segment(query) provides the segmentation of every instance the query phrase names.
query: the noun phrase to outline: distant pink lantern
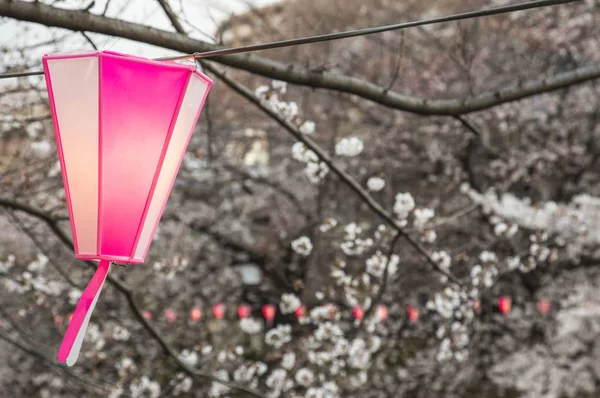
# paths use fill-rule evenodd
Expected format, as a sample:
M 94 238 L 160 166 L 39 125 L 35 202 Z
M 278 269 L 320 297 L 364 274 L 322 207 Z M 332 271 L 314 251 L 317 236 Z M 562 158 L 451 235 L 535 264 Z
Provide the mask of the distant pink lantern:
M 419 310 L 417 307 L 410 305 L 408 305 L 406 311 L 407 311 L 407 315 L 411 323 L 416 323 L 419 317 Z
M 198 306 L 194 306 L 190 312 L 190 318 L 193 322 L 197 322 L 201 319 L 202 315 L 202 311 Z
M 479 299 L 476 299 L 473 303 L 473 308 L 477 315 L 481 315 L 481 303 Z
M 377 308 L 377 315 L 380 322 L 381 322 L 385 321 L 388 317 L 389 311 L 388 307 L 385 305 L 378 305 Z
M 539 299 L 537 302 L 537 307 L 540 313 L 544 316 L 548 314 L 551 310 L 552 305 L 552 301 L 549 299 Z
M 248 305 L 244 304 L 238 306 L 238 315 L 240 319 L 244 319 L 249 317 L 250 316 L 252 312 L 252 308 Z
M 147 320 L 152 320 L 153 318 L 152 312 L 146 310 L 142 312 L 142 316 Z
M 305 317 L 306 315 L 306 307 L 303 305 L 299 305 L 294 311 L 296 318 L 299 320 Z
M 267 305 L 263 305 L 262 309 L 263 315 L 268 324 L 271 325 L 276 313 L 276 306 L 272 304 L 265 304 Z
M 510 297 L 506 296 L 501 296 L 498 300 L 498 307 L 501 313 L 505 315 L 507 315 L 510 311 L 512 307 L 512 301 Z
M 353 315 L 355 319 L 359 321 L 363 319 L 364 315 L 364 309 L 360 306 L 355 306 L 353 309 Z
M 168 308 L 164 310 L 164 315 L 168 323 L 171 325 L 176 321 L 177 317 L 177 315 L 175 311 L 169 308 Z
M 213 307 L 213 313 L 216 319 L 222 320 L 224 318 L 226 310 L 226 306 L 224 304 L 220 303 L 219 304 L 215 304 Z
M 77 359 L 90 318 L 112 262 L 127 264 L 143 263 L 164 208 L 201 109 L 212 83 L 210 79 L 190 65 L 156 61 L 107 51 L 84 52 L 44 55 L 43 64 L 71 225 L 75 255 L 80 260 L 100 260 L 96 273 L 81 296 L 58 353 L 58 360 L 72 366 Z

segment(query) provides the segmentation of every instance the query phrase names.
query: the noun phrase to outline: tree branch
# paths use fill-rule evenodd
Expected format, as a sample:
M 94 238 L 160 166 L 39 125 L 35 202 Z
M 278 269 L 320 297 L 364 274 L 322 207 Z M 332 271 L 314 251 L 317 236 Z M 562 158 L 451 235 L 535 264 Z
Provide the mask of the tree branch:
M 236 68 L 241 69 L 270 78 L 310 87 L 334 90 L 359 96 L 391 108 L 420 114 L 457 115 L 481 110 L 534 95 L 559 89 L 600 77 L 600 65 L 591 65 L 545 78 L 517 84 L 497 91 L 485 93 L 472 98 L 439 100 L 429 100 L 402 94 L 362 79 L 330 71 L 314 71 L 296 64 L 284 64 L 255 54 L 243 54 L 215 57 L 214 61 Z M 38 2 L 29 2 L 13 0 L 0 0 L 0 16 L 78 31 L 87 31 L 125 38 L 185 53 L 203 52 L 219 49 L 216 45 L 190 38 L 182 34 L 161 30 L 138 24 L 84 12 L 57 8 Z
M 475 135 L 479 137 L 481 137 L 480 133 L 469 120 L 465 118 L 455 114 L 454 118 L 460 122 L 464 127 Z
M 170 21 L 176 31 L 179 33 L 187 36 L 187 34 L 185 30 L 172 9 L 169 4 L 167 0 L 157 0 L 159 4 L 163 9 L 164 10 L 166 15 Z
M 82 31 L 80 32 L 82 35 L 91 46 L 94 50 L 98 51 L 98 48 L 91 38 L 85 33 L 87 32 Z

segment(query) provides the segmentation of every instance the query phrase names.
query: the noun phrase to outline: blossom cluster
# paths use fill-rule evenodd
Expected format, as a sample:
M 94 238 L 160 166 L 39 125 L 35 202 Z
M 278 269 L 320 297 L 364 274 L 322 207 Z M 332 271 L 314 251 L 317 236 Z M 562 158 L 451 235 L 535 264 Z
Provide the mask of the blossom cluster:
M 300 133 L 307 135 L 314 135 L 316 128 L 315 122 L 308 120 L 303 120 L 298 117 L 298 106 L 294 101 L 286 102 L 280 98 L 287 93 L 287 83 L 274 80 L 269 87 L 265 85 L 258 87 L 255 91 L 255 95 L 260 99 L 262 104 L 278 113 L 281 117 L 290 122 L 294 123 Z M 292 147 L 292 158 L 306 165 L 304 169 L 306 175 L 311 182 L 316 184 L 323 180 L 330 170 L 326 163 L 321 161 L 314 151 L 306 147 L 303 142 L 298 141 Z

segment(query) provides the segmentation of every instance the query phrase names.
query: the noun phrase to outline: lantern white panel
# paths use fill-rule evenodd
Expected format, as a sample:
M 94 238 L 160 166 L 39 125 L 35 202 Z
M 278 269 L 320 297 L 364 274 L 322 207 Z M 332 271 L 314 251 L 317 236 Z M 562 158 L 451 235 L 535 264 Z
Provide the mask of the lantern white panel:
M 135 259 L 144 258 L 149 247 L 153 235 L 163 211 L 189 141 L 210 85 L 206 80 L 193 73 L 188 84 L 165 156 L 164 160 L 147 213 L 134 256 Z
M 98 106 L 99 102 L 98 57 L 51 59 L 47 62 L 49 74 L 51 100 L 56 112 L 56 126 L 62 158 L 61 164 L 67 195 L 70 199 L 70 213 L 76 250 L 77 254 L 97 254 L 98 192 L 98 148 L 99 134 L 98 127 L 99 113 Z

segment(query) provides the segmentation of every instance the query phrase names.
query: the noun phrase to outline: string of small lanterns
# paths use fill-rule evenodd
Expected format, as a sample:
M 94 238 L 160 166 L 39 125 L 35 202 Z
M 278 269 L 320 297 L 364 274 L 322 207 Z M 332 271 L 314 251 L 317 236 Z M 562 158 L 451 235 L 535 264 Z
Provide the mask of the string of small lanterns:
M 274 304 L 265 304 L 259 309 L 268 327 L 273 326 L 273 321 L 277 313 L 277 306 Z M 511 296 L 500 296 L 497 300 L 496 305 L 500 313 L 507 317 L 513 308 L 513 302 Z M 406 317 L 411 324 L 416 324 L 419 320 L 421 312 L 419 307 L 408 303 L 405 310 Z M 552 311 L 552 299 L 542 298 L 537 300 L 536 305 L 539 313 L 545 317 Z M 212 306 L 212 318 L 218 320 L 225 320 L 228 308 L 226 304 L 222 303 L 217 303 Z M 237 318 L 240 320 L 251 317 L 253 312 L 253 307 L 248 304 L 241 304 L 237 306 Z M 376 307 L 374 315 L 379 322 L 383 322 L 387 320 L 389 316 L 389 309 L 387 305 L 381 304 Z M 189 312 L 189 318 L 192 323 L 198 323 L 206 316 L 200 306 L 196 305 Z M 176 311 L 170 308 L 163 310 L 163 316 L 169 325 L 174 325 L 178 318 Z M 352 309 L 352 318 L 357 321 L 362 321 L 365 316 L 365 309 L 361 306 L 354 306 Z M 300 305 L 294 311 L 294 315 L 297 320 L 301 320 L 307 316 L 307 311 L 306 306 Z M 154 320 L 154 315 L 151 311 L 145 310 L 141 313 L 145 319 L 149 321 Z M 334 317 L 339 308 L 334 304 L 327 304 L 330 308 L 330 318 Z M 478 299 L 473 306 L 477 315 L 481 315 L 481 305 Z M 58 314 L 55 318 L 55 323 L 63 325 L 64 318 Z M 70 313 L 68 320 L 73 316 Z

